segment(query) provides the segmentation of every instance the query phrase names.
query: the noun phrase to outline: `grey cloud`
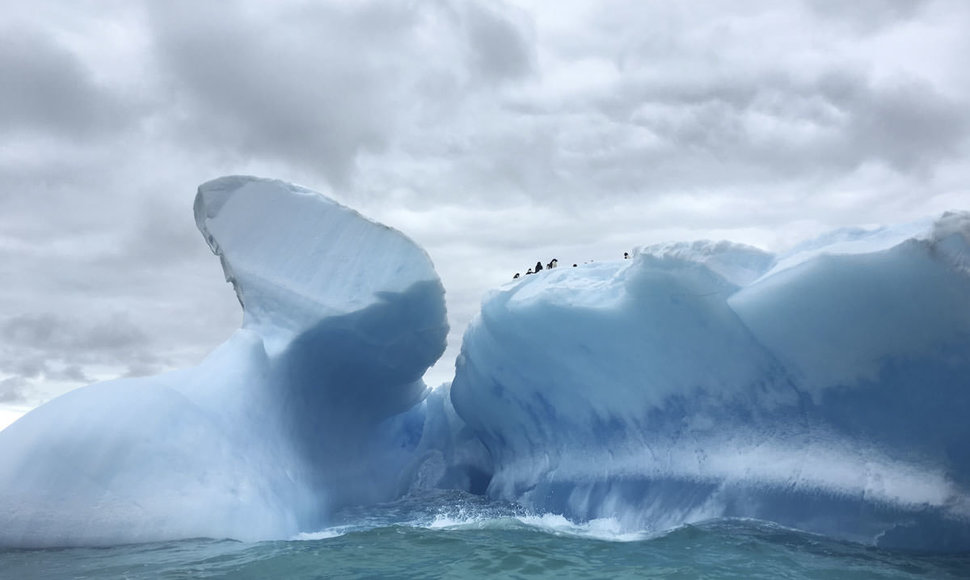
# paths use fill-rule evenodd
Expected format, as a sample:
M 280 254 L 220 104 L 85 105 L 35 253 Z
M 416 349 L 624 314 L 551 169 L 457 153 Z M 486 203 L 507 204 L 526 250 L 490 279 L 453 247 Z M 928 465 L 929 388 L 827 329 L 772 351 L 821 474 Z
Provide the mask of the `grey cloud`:
M 535 65 L 535 58 L 533 45 L 534 39 L 525 33 L 526 23 L 517 24 L 510 21 L 509 15 L 502 13 L 496 9 L 496 5 L 489 5 L 470 3 L 459 3 L 470 15 L 466 19 L 469 32 L 469 60 L 471 65 L 487 79 L 493 80 L 518 79 L 527 77 L 531 74 Z
M 27 313 L 0 319 L 0 376 L 5 376 L 0 395 L 6 402 L 23 401 L 52 394 L 48 390 L 54 385 L 69 385 L 77 386 L 93 382 L 86 369 L 92 368 L 128 369 L 126 374 L 135 375 L 156 373 L 169 368 L 168 362 L 156 355 L 154 341 L 140 328 L 134 325 L 126 315 L 117 313 L 103 318 L 87 312 L 84 316 L 72 317 L 47 313 Z
M 27 402 L 28 396 L 27 381 L 21 377 L 11 377 L 6 379 L 0 380 L 0 403 L 20 403 Z
M 267 155 L 321 167 L 329 175 L 342 181 L 359 148 L 380 148 L 390 102 L 381 102 L 383 95 L 372 86 L 376 80 L 338 56 L 346 41 L 340 39 L 354 28 L 329 19 L 318 23 L 318 35 L 312 34 L 312 18 L 292 17 L 291 22 L 244 16 L 238 10 L 223 10 L 222 6 L 193 3 L 171 3 L 155 6 L 156 48 L 178 98 L 185 103 L 187 116 L 181 126 L 182 138 L 243 155 Z M 382 39 L 380 27 L 372 32 Z
M 810 83 L 786 83 L 773 101 L 784 104 L 784 109 L 753 106 L 747 110 L 779 118 L 794 129 L 776 134 L 750 148 L 751 157 L 774 161 L 781 170 L 808 173 L 850 171 L 868 162 L 880 162 L 899 172 L 931 172 L 936 165 L 961 155 L 970 137 L 970 114 L 965 103 L 949 99 L 925 81 L 906 79 L 877 83 L 862 75 L 845 72 L 832 72 Z M 806 128 L 806 134 L 799 135 L 798 127 Z M 748 149 L 742 141 L 740 151 Z
M 346 182 L 361 151 L 382 152 L 408 118 L 425 110 L 439 112 L 448 108 L 422 100 L 462 100 L 466 86 L 521 77 L 531 66 L 531 56 L 516 24 L 503 18 L 493 7 L 455 9 L 449 2 L 387 3 L 374 1 L 348 4 L 274 5 L 274 9 L 242 10 L 194 2 L 154 4 L 155 45 L 168 79 L 186 114 L 181 127 L 185 139 L 246 156 L 261 156 L 313 168 L 338 185 Z M 472 78 L 464 78 L 468 70 L 462 59 L 473 61 Z
M 118 315 L 109 320 L 97 322 L 82 331 L 74 345 L 92 351 L 110 352 L 115 351 L 127 351 L 131 349 L 138 349 L 148 345 L 150 340 L 143 330 L 135 326 L 124 316 Z
M 129 378 L 155 375 L 166 369 L 160 361 L 153 357 L 147 356 L 143 356 L 127 361 L 127 370 L 123 376 Z
M 679 182 L 683 185 L 711 185 L 709 180 L 768 179 L 798 175 L 838 174 L 875 160 L 900 171 L 931 171 L 934 165 L 962 154 L 970 136 L 970 113 L 966 103 L 951 100 L 925 82 L 903 79 L 894 83 L 874 84 L 864 74 L 834 70 L 812 80 L 797 80 L 779 70 L 734 78 L 708 79 L 660 87 L 632 80 L 600 102 L 600 108 L 613 122 L 614 146 L 610 149 L 601 148 L 598 170 L 616 170 L 642 184 Z M 640 128 L 642 140 L 617 138 Z M 596 158 L 586 155 L 587 163 Z
M 884 160 L 902 171 L 913 169 L 926 169 L 933 164 L 962 153 L 962 145 L 967 141 L 970 124 L 970 104 L 950 100 L 925 83 L 906 80 L 882 90 L 870 89 L 868 94 L 852 103 L 850 127 L 851 136 L 855 139 L 853 150 Z
M 134 120 L 134 108 L 109 90 L 96 84 L 82 62 L 68 50 L 58 45 L 49 37 L 30 30 L 0 30 L 0 89 L 0 131 L 41 131 L 81 139 L 117 130 Z
M 83 369 L 80 365 L 74 364 L 66 366 L 62 369 L 47 372 L 47 376 L 52 379 L 62 381 L 80 383 L 89 383 L 93 380 L 85 374 Z
M 106 320 L 83 323 L 73 321 L 47 313 L 16 315 L 0 321 L 0 337 L 8 344 L 22 349 L 51 350 L 67 350 L 87 353 L 117 351 L 127 351 L 140 348 L 149 344 L 149 338 L 142 330 L 131 324 L 127 317 L 119 313 Z
M 161 269 L 176 268 L 183 262 L 189 262 L 212 255 L 197 228 L 191 213 L 190 200 L 186 197 L 183 205 L 173 203 L 169 201 L 154 198 L 146 200 L 134 215 L 130 216 L 130 226 L 117 252 L 105 258 L 101 266 L 110 269 L 124 269 L 128 275 L 146 268 L 156 272 Z
M 47 364 L 43 359 L 34 357 L 26 357 L 12 361 L 8 369 L 14 374 L 24 378 L 35 378 L 44 375 L 48 370 Z
M 673 9 L 629 1 L 610 11 L 591 11 L 592 19 L 573 35 L 546 35 L 548 61 L 597 63 L 591 80 L 568 77 L 562 85 L 537 83 L 532 91 L 501 95 L 490 103 L 476 102 L 476 121 L 452 122 L 397 139 L 405 156 L 394 151 L 376 155 L 366 167 L 372 189 L 406 186 L 411 204 L 457 203 L 486 206 L 531 200 L 538 204 L 583 205 L 592 194 L 605 199 L 639 199 L 681 191 L 708 193 L 724 189 L 755 191 L 768 184 L 777 189 L 796 189 L 803 180 L 836 180 L 869 164 L 882 165 L 894 172 L 928 179 L 938 166 L 959 158 L 967 150 L 969 108 L 963 91 L 948 91 L 922 78 L 879 67 L 870 54 L 844 55 L 854 31 L 838 30 L 800 10 L 768 2 L 746 2 L 722 11 L 712 3 Z M 888 15 L 901 23 L 919 13 L 885 6 Z M 397 158 L 412 166 L 420 163 L 423 170 L 394 175 Z M 451 183 L 461 183 L 461 193 L 447 194 Z M 811 35 L 815 26 L 823 32 L 818 39 Z M 611 25 L 612 35 L 602 31 L 605 22 Z
M 32 347 L 50 343 L 57 326 L 57 320 L 52 315 L 22 315 L 10 318 L 0 324 L 0 337 L 7 341 Z
M 855 29 L 865 31 L 871 31 L 914 16 L 927 4 L 927 0 L 907 0 L 901 2 L 897 0 L 856 0 L 849 2 L 838 0 L 807 0 L 807 5 L 816 15 L 826 19 L 848 23 Z

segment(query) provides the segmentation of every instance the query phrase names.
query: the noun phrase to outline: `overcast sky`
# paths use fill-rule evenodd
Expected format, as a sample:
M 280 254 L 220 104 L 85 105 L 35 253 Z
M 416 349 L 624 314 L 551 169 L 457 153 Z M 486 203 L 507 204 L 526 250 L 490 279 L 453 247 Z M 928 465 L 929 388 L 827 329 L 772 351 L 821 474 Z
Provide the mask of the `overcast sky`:
M 462 332 L 485 293 L 541 259 L 564 263 L 613 259 L 635 246 L 668 240 L 729 239 L 777 251 L 833 227 L 892 223 L 970 206 L 970 4 L 963 0 L 539 1 L 272 1 L 0 0 L 0 422 L 69 389 L 106 378 L 151 374 L 196 363 L 240 325 L 239 305 L 194 225 L 191 207 L 197 184 L 224 174 L 253 174 L 301 183 L 406 233 L 429 252 L 445 284 L 452 330 L 447 354 L 427 378 L 432 385 L 450 379 Z

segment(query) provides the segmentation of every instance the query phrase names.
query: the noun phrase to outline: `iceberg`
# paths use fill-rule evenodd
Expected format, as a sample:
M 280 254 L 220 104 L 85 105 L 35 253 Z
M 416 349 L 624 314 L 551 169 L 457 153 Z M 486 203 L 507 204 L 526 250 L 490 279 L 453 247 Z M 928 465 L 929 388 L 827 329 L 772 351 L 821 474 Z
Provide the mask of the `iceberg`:
M 970 550 L 970 302 L 970 213 L 948 213 L 939 219 L 890 228 L 838 231 L 779 256 L 731 243 L 666 244 L 639 249 L 632 260 L 544 271 L 508 284 L 485 298 L 480 316 L 466 332 L 451 391 L 455 411 L 480 438 L 494 463 L 488 495 L 581 521 L 612 517 L 629 529 L 661 531 L 687 523 L 716 518 L 755 518 L 830 536 L 893 548 Z
M 550 269 L 514 280 L 488 294 L 465 334 L 452 383 L 429 390 L 421 376 L 443 354 L 448 328 L 442 285 L 427 254 L 405 236 L 303 187 L 252 177 L 225 177 L 200 185 L 194 208 L 197 227 L 220 262 L 244 312 L 242 327 L 197 366 L 153 377 L 110 381 L 73 391 L 27 414 L 0 434 L 0 546 L 33 547 L 115 544 L 187 538 L 283 539 L 321 531 L 343 513 L 366 514 L 379 503 L 440 489 L 465 491 L 516 504 L 544 519 L 607 523 L 619 533 L 661 532 L 693 522 L 722 518 L 751 518 L 867 544 L 902 549 L 970 550 L 970 213 L 964 211 L 893 227 L 838 230 L 778 255 L 732 242 L 670 243 L 639 248 L 629 260 Z
M 371 221 L 313 191 L 276 181 L 244 177 L 225 177 L 201 185 L 194 205 L 197 225 L 221 264 L 245 312 L 242 327 L 198 366 L 155 377 L 112 381 L 75 390 L 27 414 L 0 434 L 0 546 L 101 545 L 195 537 L 254 539 L 285 538 L 302 531 L 320 529 L 333 509 L 348 503 L 370 503 L 395 498 L 407 484 L 396 477 L 420 437 L 421 424 L 405 413 L 423 400 L 427 389 L 421 377 L 444 350 L 447 331 L 444 290 L 426 253 L 401 233 Z

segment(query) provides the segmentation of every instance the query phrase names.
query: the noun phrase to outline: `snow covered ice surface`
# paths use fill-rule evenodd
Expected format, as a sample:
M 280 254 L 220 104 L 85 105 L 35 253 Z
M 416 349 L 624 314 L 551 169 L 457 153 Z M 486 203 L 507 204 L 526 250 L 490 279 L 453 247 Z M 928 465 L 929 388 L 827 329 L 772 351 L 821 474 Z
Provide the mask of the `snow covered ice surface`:
M 970 213 L 873 230 L 839 230 L 778 256 L 730 242 L 673 243 L 641 248 L 631 260 L 550 269 L 511 282 L 485 297 L 480 316 L 466 332 L 452 385 L 429 392 L 420 377 L 443 352 L 447 329 L 442 286 L 427 255 L 404 236 L 306 189 L 262 178 L 226 177 L 201 185 L 194 210 L 199 229 L 220 260 L 244 310 L 243 327 L 197 367 L 150 378 L 113 381 L 77 390 L 42 406 L 0 433 L 0 547 L 110 544 L 194 537 L 256 539 L 301 537 L 328 528 L 335 513 L 367 513 L 368 506 L 437 488 L 463 490 L 520 505 L 538 522 L 568 522 L 580 529 L 608 522 L 612 537 L 637 537 L 712 518 L 756 518 L 825 535 L 890 547 L 970 551 Z
M 426 394 L 421 375 L 443 353 L 447 329 L 443 289 L 427 254 L 400 233 L 374 222 L 313 192 L 276 181 L 229 176 L 201 185 L 194 210 L 200 231 L 216 253 L 245 310 L 242 328 L 197 367 L 149 378 L 112 381 L 79 389 L 40 407 L 0 433 L 0 544 L 21 546 L 90 545 L 195 537 L 251 539 L 282 538 L 321 527 L 328 513 L 343 504 L 382 501 L 398 496 L 400 483 L 393 476 L 407 452 L 410 424 L 394 416 L 415 406 Z

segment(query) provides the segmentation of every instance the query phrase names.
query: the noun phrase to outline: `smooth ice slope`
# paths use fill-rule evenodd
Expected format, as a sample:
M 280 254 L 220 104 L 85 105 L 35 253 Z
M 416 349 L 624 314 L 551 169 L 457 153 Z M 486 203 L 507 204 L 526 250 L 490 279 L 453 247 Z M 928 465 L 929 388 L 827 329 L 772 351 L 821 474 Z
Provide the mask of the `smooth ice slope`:
M 376 223 L 309 190 L 280 182 L 244 177 L 226 177 L 200 186 L 194 210 L 199 229 L 219 259 L 245 310 L 243 327 L 197 367 L 150 378 L 112 381 L 77 390 L 36 409 L 0 433 L 0 546 L 42 546 L 119 543 L 189 537 L 280 538 L 321 528 L 331 510 L 349 502 L 367 503 L 396 497 L 409 483 L 399 477 L 421 435 L 421 418 L 405 413 L 426 395 L 421 375 L 443 352 L 447 330 L 442 287 L 427 254 L 400 233 Z
M 495 466 L 488 494 L 575 519 L 616 518 L 628 529 L 657 530 L 714 517 L 754 517 L 847 539 L 903 548 L 970 549 L 970 228 L 970 213 L 953 213 L 933 221 L 871 231 L 840 231 L 776 258 L 751 248 L 725 243 L 674 244 L 645 248 L 629 261 L 550 270 L 512 282 L 485 299 L 480 316 L 466 333 L 451 392 L 455 409 L 483 441 Z

